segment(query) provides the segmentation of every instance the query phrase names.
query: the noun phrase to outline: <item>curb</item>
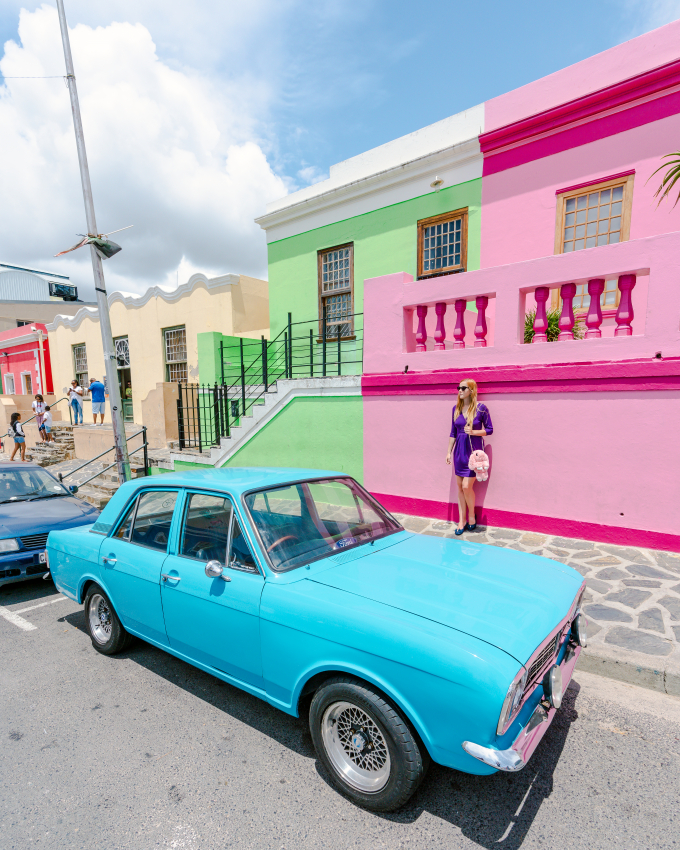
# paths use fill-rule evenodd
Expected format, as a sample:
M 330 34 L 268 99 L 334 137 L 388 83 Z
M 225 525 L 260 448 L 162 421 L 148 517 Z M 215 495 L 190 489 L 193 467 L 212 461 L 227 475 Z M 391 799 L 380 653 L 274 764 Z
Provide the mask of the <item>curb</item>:
M 595 645 L 585 649 L 580 655 L 576 669 L 675 696 L 680 696 L 680 668 L 677 662 L 659 658 L 660 664 L 655 665 L 645 656 L 639 653 L 619 653 L 599 645 Z

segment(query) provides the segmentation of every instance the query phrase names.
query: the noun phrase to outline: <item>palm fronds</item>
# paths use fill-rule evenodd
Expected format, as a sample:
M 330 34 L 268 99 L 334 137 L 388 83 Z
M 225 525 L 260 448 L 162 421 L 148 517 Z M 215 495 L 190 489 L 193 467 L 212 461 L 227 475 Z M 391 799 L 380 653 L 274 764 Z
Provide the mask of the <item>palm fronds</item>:
M 680 151 L 670 154 L 664 155 L 664 159 L 670 159 L 670 161 L 663 164 L 653 172 L 649 179 L 661 171 L 666 170 L 664 177 L 654 196 L 659 198 L 658 204 L 668 196 L 675 185 L 680 178 Z M 680 190 L 673 206 L 675 207 L 680 199 Z
M 548 342 L 557 341 L 560 333 L 559 323 L 560 313 L 559 309 L 547 311 L 548 327 L 546 331 Z M 528 344 L 532 342 L 534 335 L 534 323 L 536 312 L 535 308 L 525 314 L 524 343 Z M 580 319 L 576 319 L 572 332 L 574 339 L 583 339 L 585 334 L 585 329 L 583 323 Z

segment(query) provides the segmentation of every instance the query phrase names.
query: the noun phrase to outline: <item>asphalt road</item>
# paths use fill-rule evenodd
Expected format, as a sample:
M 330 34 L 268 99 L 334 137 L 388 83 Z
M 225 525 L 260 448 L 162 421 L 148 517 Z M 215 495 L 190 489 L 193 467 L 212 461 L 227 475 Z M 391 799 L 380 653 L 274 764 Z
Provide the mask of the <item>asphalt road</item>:
M 680 699 L 578 672 L 561 710 L 526 770 L 479 779 L 433 765 L 421 789 L 403 810 L 385 817 L 358 809 L 332 789 L 317 761 L 307 729 L 297 720 L 140 641 L 122 656 L 107 658 L 95 652 L 84 630 L 82 609 L 39 580 L 0 590 L 0 652 L 0 850 L 24 850 L 31 847 L 120 850 L 250 848 L 333 850 L 500 848 L 655 850 L 680 847 Z M 22 628 L 4 615 L 13 612 L 34 629 Z

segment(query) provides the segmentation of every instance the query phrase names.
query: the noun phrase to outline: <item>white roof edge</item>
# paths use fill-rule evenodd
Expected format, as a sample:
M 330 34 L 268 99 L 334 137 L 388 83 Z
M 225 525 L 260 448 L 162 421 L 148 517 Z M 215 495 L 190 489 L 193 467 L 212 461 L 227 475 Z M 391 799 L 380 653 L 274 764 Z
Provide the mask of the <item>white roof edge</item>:
M 458 165 L 481 156 L 478 135 L 469 139 L 446 147 L 405 163 L 352 182 L 338 186 L 259 217 L 254 220 L 264 229 L 300 218 L 327 207 L 374 192 L 384 187 L 412 180 L 420 174 L 436 167 L 443 168 Z
M 209 291 L 223 289 L 240 283 L 240 275 L 232 273 L 210 278 L 199 272 L 190 277 L 187 282 L 174 289 L 169 291 L 157 285 L 151 287 L 139 296 L 128 295 L 118 291 L 111 293 L 108 297 L 109 306 L 119 302 L 130 308 L 138 308 L 144 306 L 153 298 L 161 298 L 168 303 L 174 303 L 191 294 L 198 286 L 202 286 Z M 84 307 L 72 316 L 62 314 L 55 316 L 53 322 L 46 325 L 47 332 L 54 331 L 61 325 L 66 328 L 77 329 L 85 318 L 98 319 L 98 308 Z

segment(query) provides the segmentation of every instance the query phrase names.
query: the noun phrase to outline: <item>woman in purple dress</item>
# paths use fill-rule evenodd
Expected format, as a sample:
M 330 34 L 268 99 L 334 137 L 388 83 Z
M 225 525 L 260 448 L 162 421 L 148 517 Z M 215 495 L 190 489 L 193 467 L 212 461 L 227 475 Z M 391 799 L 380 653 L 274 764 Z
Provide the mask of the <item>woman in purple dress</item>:
M 454 468 L 458 486 L 459 520 L 455 535 L 460 536 L 465 530 L 474 531 L 476 527 L 474 485 L 477 475 L 467 466 L 472 451 L 484 448 L 483 437 L 493 433 L 493 428 L 488 408 L 484 404 L 477 401 L 477 386 L 475 380 L 467 379 L 460 382 L 458 388 L 458 398 L 452 414 L 452 427 L 446 459 L 446 464 L 451 464 L 453 458 Z

